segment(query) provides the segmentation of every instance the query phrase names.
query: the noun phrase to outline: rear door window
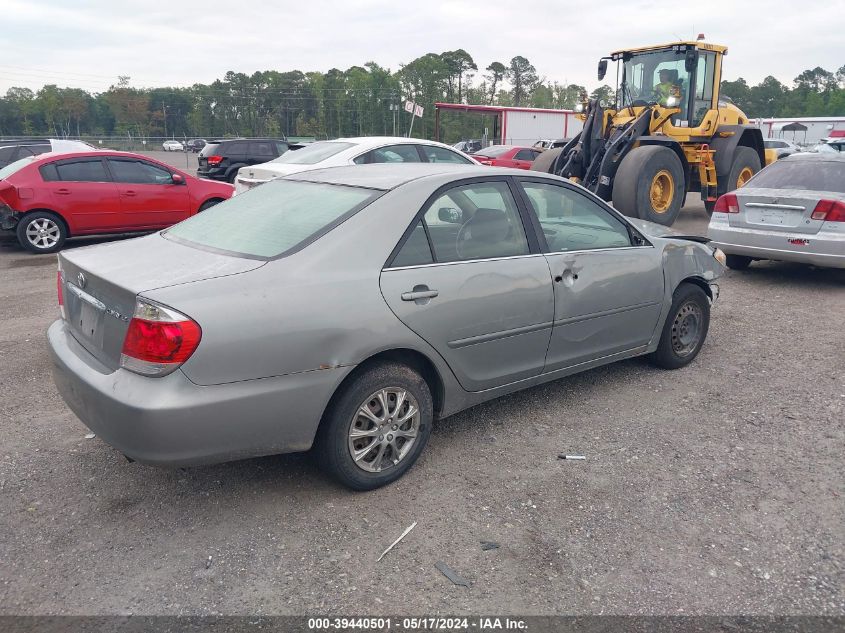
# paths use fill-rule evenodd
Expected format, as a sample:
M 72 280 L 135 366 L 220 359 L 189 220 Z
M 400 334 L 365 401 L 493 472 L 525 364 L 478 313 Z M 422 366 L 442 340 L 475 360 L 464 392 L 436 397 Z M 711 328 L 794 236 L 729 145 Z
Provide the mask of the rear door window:
M 382 192 L 377 190 L 321 183 L 281 180 L 275 180 L 217 205 L 167 230 L 163 235 L 168 238 L 197 247 L 230 254 L 263 259 L 275 258 L 302 248 L 323 235 L 378 197 Z
M 56 168 L 59 180 L 67 182 L 110 182 L 111 180 L 101 159 L 97 158 L 95 159 L 81 160 L 69 162 L 56 163 Z
M 519 160 L 532 161 L 536 158 L 536 154 L 534 151 L 526 149 L 518 151 L 514 158 L 515 160 Z
M 277 156 L 278 154 L 275 149 L 274 144 L 268 141 L 257 141 L 249 144 L 249 149 L 248 153 L 252 156 L 257 157 L 265 157 L 269 159 Z
M 372 163 L 399 163 L 412 162 L 416 163 L 421 162 L 420 157 L 415 145 L 409 144 L 399 144 L 375 149 L 355 159 L 355 164 Z
M 458 153 L 441 147 L 425 145 L 420 145 L 419 147 L 428 161 L 432 163 L 445 163 L 472 164 L 472 162 Z
M 217 149 L 220 145 L 217 143 L 207 143 L 200 152 L 199 157 L 206 157 L 215 154 Z

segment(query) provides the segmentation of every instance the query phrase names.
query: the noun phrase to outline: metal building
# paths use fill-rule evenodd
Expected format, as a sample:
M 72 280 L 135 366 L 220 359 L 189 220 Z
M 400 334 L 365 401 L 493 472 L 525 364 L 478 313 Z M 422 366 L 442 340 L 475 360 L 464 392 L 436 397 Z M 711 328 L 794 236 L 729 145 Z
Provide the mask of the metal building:
M 435 103 L 435 140 L 440 140 L 440 111 L 458 112 L 494 116 L 494 126 L 488 137 L 493 144 L 519 145 L 531 145 L 540 139 L 553 139 L 570 138 L 582 129 L 582 122 L 575 117 L 574 110 L 564 110 L 532 108 L 442 103 Z

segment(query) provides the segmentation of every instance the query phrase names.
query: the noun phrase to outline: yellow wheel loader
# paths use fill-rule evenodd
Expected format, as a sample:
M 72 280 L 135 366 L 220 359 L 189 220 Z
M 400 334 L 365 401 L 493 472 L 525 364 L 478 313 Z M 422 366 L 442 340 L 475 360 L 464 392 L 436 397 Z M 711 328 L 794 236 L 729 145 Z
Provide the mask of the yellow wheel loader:
M 604 80 L 609 60 L 617 62 L 617 82 L 616 101 L 613 107 L 582 96 L 582 102 L 575 108 L 584 124 L 583 130 L 562 148 L 545 151 L 535 161 L 532 168 L 572 179 L 613 204 L 623 214 L 666 225 L 674 223 L 688 192 L 699 192 L 709 213 L 719 195 L 742 186 L 768 162 L 760 129 L 750 124 L 745 114 L 733 104 L 720 101 L 719 93 L 722 64 L 727 47 L 698 41 L 673 43 L 615 52 L 599 61 L 598 78 Z

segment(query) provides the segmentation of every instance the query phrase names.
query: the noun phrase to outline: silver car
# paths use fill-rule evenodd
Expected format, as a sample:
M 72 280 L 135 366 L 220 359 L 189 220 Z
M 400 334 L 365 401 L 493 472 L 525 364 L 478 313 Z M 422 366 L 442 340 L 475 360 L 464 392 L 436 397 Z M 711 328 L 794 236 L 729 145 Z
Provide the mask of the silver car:
M 150 463 L 182 465 L 304 450 L 314 447 L 323 467 L 354 489 L 372 489 L 397 479 L 416 461 L 428 439 L 434 421 L 495 397 L 621 359 L 647 354 L 660 367 L 679 368 L 694 360 L 705 340 L 722 257 L 704 238 L 675 235 L 664 227 L 627 219 L 582 188 L 555 176 L 519 170 L 431 164 L 349 166 L 306 172 L 270 182 L 159 233 L 137 239 L 61 252 L 58 284 L 62 315 L 48 330 L 56 384 L 67 404 L 92 431 L 131 458 Z
M 757 174 L 740 189 L 722 196 L 717 202 L 708 229 L 708 235 L 727 255 L 727 266 L 736 269 L 745 269 L 755 260 L 776 260 L 798 262 L 827 267 L 845 268 L 845 155 L 801 153 L 778 160 Z

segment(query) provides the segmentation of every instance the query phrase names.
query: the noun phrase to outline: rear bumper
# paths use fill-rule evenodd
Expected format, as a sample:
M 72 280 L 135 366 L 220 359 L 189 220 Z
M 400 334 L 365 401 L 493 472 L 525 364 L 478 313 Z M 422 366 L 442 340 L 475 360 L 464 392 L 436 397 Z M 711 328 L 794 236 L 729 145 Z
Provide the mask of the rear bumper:
M 19 215 L 13 210 L 5 204 L 0 204 L 0 229 L 7 230 L 14 230 L 19 220 Z
M 707 232 L 712 241 L 711 245 L 718 247 L 727 254 L 740 255 L 755 258 L 811 264 L 822 267 L 845 268 L 845 234 L 834 233 L 822 231 L 816 234 L 789 233 L 785 231 L 767 231 L 754 229 L 732 228 L 727 225 L 715 226 L 712 222 Z M 805 239 L 808 243 L 801 245 L 791 245 L 789 239 Z
M 47 332 L 54 380 L 59 392 L 71 410 L 97 435 L 130 458 L 147 463 L 175 466 L 228 461 L 247 457 L 309 450 L 324 409 L 335 389 L 351 367 L 305 372 L 286 376 L 210 386 L 200 386 L 193 383 L 180 370 L 161 378 L 147 378 L 122 369 L 112 372 L 98 363 L 67 331 L 63 322 L 59 320 L 51 325 Z
M 222 181 L 226 181 L 226 169 L 205 169 L 197 168 L 197 177 L 199 178 Z

